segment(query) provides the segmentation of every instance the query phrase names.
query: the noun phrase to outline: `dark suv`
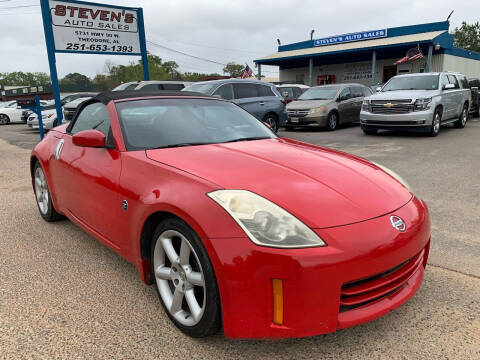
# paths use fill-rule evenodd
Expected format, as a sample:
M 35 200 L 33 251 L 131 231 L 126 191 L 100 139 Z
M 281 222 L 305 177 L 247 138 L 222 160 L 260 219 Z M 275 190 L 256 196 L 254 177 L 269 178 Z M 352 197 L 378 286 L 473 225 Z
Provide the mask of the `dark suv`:
M 276 132 L 280 126 L 285 126 L 287 116 L 285 110 L 285 104 L 282 102 L 283 98 L 273 84 L 255 80 L 226 79 L 212 81 L 195 83 L 183 89 L 185 91 L 190 91 L 197 92 L 231 101 L 237 104 L 268 125 Z

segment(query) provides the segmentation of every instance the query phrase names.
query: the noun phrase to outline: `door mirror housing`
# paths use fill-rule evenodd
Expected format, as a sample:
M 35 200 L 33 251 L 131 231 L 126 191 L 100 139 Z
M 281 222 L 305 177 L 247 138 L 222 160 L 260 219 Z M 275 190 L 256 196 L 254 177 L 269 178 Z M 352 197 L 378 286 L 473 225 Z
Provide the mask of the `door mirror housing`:
M 444 85 L 443 89 L 445 90 L 454 89 L 455 87 L 455 85 L 450 83 L 445 85 Z
M 98 148 L 106 146 L 106 137 L 101 131 L 97 130 L 83 130 L 73 135 L 72 140 L 75 145 L 82 147 L 96 147 Z

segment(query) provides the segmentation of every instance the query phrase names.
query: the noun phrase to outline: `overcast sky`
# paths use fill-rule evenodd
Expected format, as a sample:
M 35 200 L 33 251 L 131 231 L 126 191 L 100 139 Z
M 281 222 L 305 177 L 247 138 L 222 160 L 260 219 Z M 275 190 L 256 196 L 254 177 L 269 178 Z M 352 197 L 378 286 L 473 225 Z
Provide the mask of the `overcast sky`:
M 456 9 L 451 19 L 450 31 L 465 21 L 472 23 L 480 20 L 480 2 L 476 0 L 362 0 L 322 0 L 157 0 L 104 0 L 103 3 L 143 7 L 147 39 L 182 52 L 224 63 L 231 61 L 252 66 L 254 59 L 276 52 L 277 48 L 276 38 L 280 38 L 283 44 L 307 40 L 311 29 L 315 29 L 315 38 L 352 32 L 440 21 L 445 20 L 452 9 Z M 39 6 L 6 9 L 14 6 L 39 5 L 39 0 L 0 0 L 0 72 L 25 71 L 49 71 L 41 17 Z M 72 72 L 79 72 L 92 77 L 96 74 L 104 72 L 106 59 L 116 64 L 125 64 L 138 57 L 76 54 L 57 54 L 57 68 L 60 77 Z M 179 64 L 181 72 L 222 72 L 222 66 L 213 64 L 147 45 L 148 50 L 166 60 L 174 60 Z M 265 76 L 274 76 L 279 73 L 276 67 L 263 67 Z

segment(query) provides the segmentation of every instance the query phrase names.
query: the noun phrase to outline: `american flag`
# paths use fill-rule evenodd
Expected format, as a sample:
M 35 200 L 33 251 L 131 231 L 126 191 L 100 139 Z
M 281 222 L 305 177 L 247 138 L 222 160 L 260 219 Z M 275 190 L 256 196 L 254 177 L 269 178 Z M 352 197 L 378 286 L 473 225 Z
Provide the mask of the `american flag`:
M 253 71 L 246 63 L 246 65 L 242 72 L 241 77 L 243 79 L 248 78 L 253 75 Z
M 394 65 L 396 65 L 409 61 L 423 58 L 424 57 L 419 47 L 415 47 L 408 50 L 405 57 L 401 58 L 401 59 L 394 63 Z

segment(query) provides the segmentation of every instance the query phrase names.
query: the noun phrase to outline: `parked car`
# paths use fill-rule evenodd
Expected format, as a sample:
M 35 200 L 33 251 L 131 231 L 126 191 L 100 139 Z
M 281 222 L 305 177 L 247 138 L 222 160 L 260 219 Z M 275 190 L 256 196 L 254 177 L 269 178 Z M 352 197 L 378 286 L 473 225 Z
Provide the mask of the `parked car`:
M 95 92 L 79 92 L 81 93 L 76 93 L 72 94 L 62 97 L 61 101 L 62 107 L 70 102 L 80 98 L 91 97 L 95 96 L 99 93 Z
M 473 116 L 478 118 L 480 115 L 480 79 L 476 78 L 473 78 L 468 80 L 470 89 L 471 89 L 472 95 L 472 102 L 470 108 L 470 112 Z
M 364 97 L 372 95 L 372 91 L 364 85 L 352 83 L 345 83 L 343 84 L 325 85 L 310 88 L 300 96 L 297 100 L 292 102 L 287 105 L 287 109 L 288 119 L 286 125 L 286 130 L 292 130 L 296 127 L 301 126 L 308 126 L 312 124 L 318 125 L 325 127 L 329 130 L 335 130 L 339 124 L 350 123 L 359 121 L 359 115 Z
M 63 112 L 65 121 L 71 121 L 73 118 L 78 107 L 85 101 L 92 98 L 93 97 L 90 96 L 86 97 L 82 97 L 70 102 L 63 107 Z
M 120 91 L 133 90 L 138 86 L 139 82 L 133 81 L 135 82 L 129 82 L 121 84 L 114 88 L 112 91 Z
M 277 85 L 277 89 L 284 98 L 284 103 L 287 104 L 292 101 L 296 100 L 302 94 L 311 87 L 301 84 L 283 84 L 281 85 Z
M 57 117 L 57 113 L 55 107 L 53 106 L 42 111 L 42 121 L 44 130 L 46 131 L 50 130 L 58 125 Z M 39 123 L 37 114 L 33 112 L 29 116 L 27 120 L 27 127 L 34 129 L 39 129 Z
M 28 110 L 23 109 L 17 105 L 17 100 L 14 100 L 3 103 L 0 107 L 0 125 L 5 125 L 11 122 L 19 122 L 23 121 L 24 122 L 26 118 L 30 113 Z M 40 100 L 41 104 L 44 105 L 48 103 L 46 100 Z
M 462 74 L 450 72 L 442 72 L 440 73 L 423 73 L 398 75 L 390 79 L 383 87 L 380 92 L 375 94 L 364 100 L 360 116 L 362 129 L 366 135 L 374 134 L 380 129 L 386 129 L 390 130 L 397 129 L 425 132 L 431 136 L 437 136 L 442 125 L 453 123 L 456 128 L 464 128 L 468 119 L 471 93 L 466 77 Z
M 236 79 L 226 79 L 220 80 L 194 83 L 183 90 L 197 92 L 232 101 L 246 110 L 263 122 L 267 124 L 273 131 L 277 132 L 279 127 L 284 126 L 286 119 L 285 104 L 282 102 L 283 98 L 274 85 L 266 82 L 256 80 Z
M 175 81 L 158 81 L 142 81 L 136 86 L 134 90 L 139 91 L 139 90 L 143 91 L 166 90 L 175 91 L 179 91 L 191 84 L 191 82 Z
M 251 338 L 304 337 L 327 333 L 373 320 L 399 307 L 415 294 L 421 285 L 429 253 L 431 231 L 428 208 L 424 201 L 416 197 L 398 175 L 382 166 L 338 151 L 279 137 L 250 114 L 231 102 L 190 92 L 176 92 L 154 96 L 131 91 L 104 93 L 83 103 L 73 121 L 52 130 L 32 151 L 30 161 L 31 178 L 39 214 L 45 221 L 52 222 L 65 216 L 134 265 L 145 283 L 154 284 L 165 312 L 179 330 L 193 337 L 209 336 L 222 329 L 228 338 Z

